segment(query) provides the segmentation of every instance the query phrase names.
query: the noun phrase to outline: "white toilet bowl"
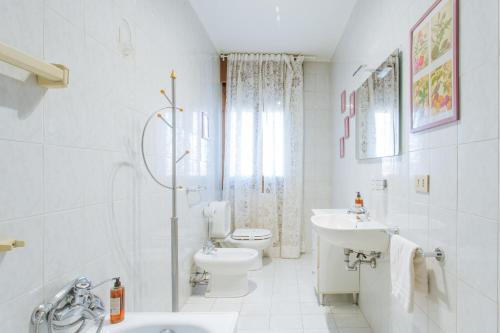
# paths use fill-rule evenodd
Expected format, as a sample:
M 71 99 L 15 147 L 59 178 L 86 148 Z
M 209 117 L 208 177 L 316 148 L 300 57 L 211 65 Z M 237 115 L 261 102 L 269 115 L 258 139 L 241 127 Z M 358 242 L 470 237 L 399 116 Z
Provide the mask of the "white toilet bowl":
M 210 278 L 205 297 L 241 297 L 248 294 L 248 272 L 255 264 L 258 258 L 258 251 L 254 249 L 238 248 L 219 248 L 209 254 L 205 254 L 200 250 L 195 254 L 194 259 L 195 263 L 201 268 L 210 273 Z
M 204 210 L 204 215 L 209 218 L 209 237 L 224 247 L 254 249 L 258 251 L 258 259 L 251 268 L 251 270 L 257 270 L 262 268 L 262 262 L 263 250 L 272 245 L 272 234 L 270 230 L 264 229 L 260 229 L 240 228 L 232 231 L 231 205 L 226 201 L 220 201 L 218 202 L 211 202 Z
M 271 246 L 272 242 L 272 235 L 270 231 L 266 229 L 245 229 L 237 229 L 223 241 L 233 247 L 240 248 L 246 248 L 253 249 L 257 250 L 259 254 L 257 259 L 253 265 L 250 270 L 258 270 L 262 268 L 263 249 L 264 250 Z

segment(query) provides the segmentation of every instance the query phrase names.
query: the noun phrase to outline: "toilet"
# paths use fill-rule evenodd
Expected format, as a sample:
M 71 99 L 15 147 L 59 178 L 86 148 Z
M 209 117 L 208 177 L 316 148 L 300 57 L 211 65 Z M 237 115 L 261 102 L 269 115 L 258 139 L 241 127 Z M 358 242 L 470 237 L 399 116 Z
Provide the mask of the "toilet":
M 230 246 L 240 248 L 249 248 L 257 250 L 259 255 L 255 263 L 251 268 L 251 270 L 257 270 L 261 269 L 263 265 L 262 261 L 263 255 L 263 251 L 268 248 L 271 244 L 272 240 L 272 236 L 271 232 L 267 229 L 253 229 L 241 228 L 235 230 L 230 235 L 226 237 L 223 243 Z
M 209 217 L 209 233 L 211 239 L 219 243 L 224 247 L 245 248 L 257 250 L 259 256 L 250 270 L 258 270 L 262 268 L 262 263 L 263 251 L 272 245 L 272 234 L 270 230 L 264 229 L 239 228 L 233 231 L 232 232 L 231 207 L 228 201 L 218 201 L 216 202 L 211 202 L 204 211 L 205 216 Z
M 251 267 L 254 266 L 258 258 L 258 251 L 254 249 L 236 248 L 216 248 L 208 254 L 203 253 L 201 249 L 195 254 L 194 259 L 195 263 L 210 274 L 209 284 L 205 293 L 205 297 L 241 297 L 247 295 L 249 291 L 248 272 Z

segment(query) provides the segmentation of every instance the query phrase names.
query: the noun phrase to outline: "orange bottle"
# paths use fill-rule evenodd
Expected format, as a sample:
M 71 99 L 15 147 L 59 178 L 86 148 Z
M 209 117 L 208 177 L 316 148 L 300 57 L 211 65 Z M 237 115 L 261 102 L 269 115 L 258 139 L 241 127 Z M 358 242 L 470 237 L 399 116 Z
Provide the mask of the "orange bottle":
M 110 322 L 113 324 L 118 323 L 124 320 L 125 314 L 125 289 L 121 284 L 119 276 L 118 278 L 114 278 L 114 285 L 110 292 Z
M 364 206 L 364 203 L 362 198 L 360 192 L 357 192 L 357 195 L 355 199 L 355 206 L 356 208 L 360 208 Z

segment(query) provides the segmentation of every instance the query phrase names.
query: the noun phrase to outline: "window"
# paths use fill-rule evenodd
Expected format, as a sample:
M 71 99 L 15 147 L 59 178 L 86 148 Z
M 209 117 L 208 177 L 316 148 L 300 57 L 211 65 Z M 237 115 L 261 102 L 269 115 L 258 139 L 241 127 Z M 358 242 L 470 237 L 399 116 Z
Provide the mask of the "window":
M 257 131 L 253 111 L 244 111 L 230 118 L 230 137 L 225 139 L 232 143 L 230 152 L 231 156 L 230 175 L 232 177 L 237 176 L 250 177 L 255 175 L 258 170 L 254 169 L 258 167 L 258 160 L 261 160 L 262 174 L 265 177 L 283 177 L 284 154 L 283 153 L 284 142 L 283 123 L 283 112 L 262 112 L 259 123 L 262 128 L 261 136 L 263 140 L 260 142 Z

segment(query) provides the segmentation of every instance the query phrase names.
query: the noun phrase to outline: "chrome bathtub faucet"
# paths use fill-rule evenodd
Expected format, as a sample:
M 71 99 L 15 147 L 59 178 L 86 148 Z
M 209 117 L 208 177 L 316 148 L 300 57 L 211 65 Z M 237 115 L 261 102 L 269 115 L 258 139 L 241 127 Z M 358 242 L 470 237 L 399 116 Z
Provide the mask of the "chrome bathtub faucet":
M 48 332 L 51 333 L 65 329 L 76 328 L 75 333 L 81 333 L 89 322 L 97 325 L 96 333 L 101 332 L 106 314 L 105 308 L 101 299 L 96 295 L 91 292 L 91 290 L 111 280 L 107 280 L 93 286 L 91 280 L 85 277 L 80 277 L 69 283 L 62 289 L 48 302 L 40 305 L 34 309 L 30 319 L 31 332 L 38 333 L 42 323 L 46 323 Z

